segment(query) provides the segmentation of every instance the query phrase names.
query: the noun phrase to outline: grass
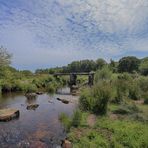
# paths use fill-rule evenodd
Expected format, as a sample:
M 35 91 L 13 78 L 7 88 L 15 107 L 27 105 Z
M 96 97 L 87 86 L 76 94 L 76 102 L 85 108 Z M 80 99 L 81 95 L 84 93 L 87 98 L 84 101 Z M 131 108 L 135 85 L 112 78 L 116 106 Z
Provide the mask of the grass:
M 120 119 L 113 120 L 107 117 L 108 116 L 99 117 L 98 115 L 97 121 L 94 127 L 90 127 L 86 124 L 84 125 L 84 121 L 80 124 L 78 128 L 76 128 L 72 127 L 68 135 L 68 139 L 73 143 L 73 147 L 76 148 L 106 148 L 110 147 L 117 148 L 123 147 L 136 148 L 146 148 L 148 147 L 148 143 L 147 139 L 148 135 L 148 125 L 145 123 L 137 121 L 129 120 L 123 119 L 125 120 L 118 120 Z M 86 119 L 88 115 L 88 113 L 83 113 L 84 118 L 86 123 Z

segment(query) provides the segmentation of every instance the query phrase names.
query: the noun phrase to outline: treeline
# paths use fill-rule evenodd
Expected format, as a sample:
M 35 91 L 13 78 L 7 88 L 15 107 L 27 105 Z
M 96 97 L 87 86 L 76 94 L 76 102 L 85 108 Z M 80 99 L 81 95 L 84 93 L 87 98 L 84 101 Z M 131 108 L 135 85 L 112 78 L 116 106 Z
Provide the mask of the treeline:
M 142 58 L 144 59 L 138 59 L 137 57 L 131 56 L 127 56 L 129 57 L 124 57 L 122 58 L 118 61 L 117 62 L 111 59 L 109 63 L 108 63 L 103 59 L 100 58 L 95 61 L 93 60 L 86 60 L 74 61 L 66 66 L 53 68 L 45 69 L 38 69 L 34 72 L 37 74 L 52 74 L 61 72 L 62 73 L 79 72 L 86 72 L 95 71 L 99 69 L 100 70 L 104 67 L 106 66 L 107 67 L 115 73 L 121 73 L 125 72 L 132 73 L 136 72 L 141 74 L 144 75 L 148 75 L 148 57 Z
M 30 92 L 44 91 L 49 92 L 54 92 L 60 87 L 64 87 L 62 86 L 66 84 L 66 80 L 65 79 L 61 77 L 59 78 L 55 78 L 54 76 L 47 74 L 40 74 L 40 75 L 32 73 L 32 72 L 28 70 L 24 70 L 20 71 L 10 66 L 11 60 L 11 56 L 7 51 L 7 50 L 2 47 L 0 47 L 0 93 L 11 92 L 15 92 L 20 91 L 25 93 Z

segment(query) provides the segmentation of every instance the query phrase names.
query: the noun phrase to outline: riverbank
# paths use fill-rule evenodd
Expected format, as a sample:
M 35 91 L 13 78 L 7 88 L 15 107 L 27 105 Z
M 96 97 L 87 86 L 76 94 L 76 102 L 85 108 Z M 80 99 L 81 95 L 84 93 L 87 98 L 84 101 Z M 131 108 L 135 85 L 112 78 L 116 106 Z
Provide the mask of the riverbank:
M 67 139 L 71 142 L 74 148 L 79 148 L 83 147 L 90 148 L 98 148 L 98 147 L 102 148 L 115 147 L 113 148 L 126 147 L 132 147 L 130 148 L 141 147 L 146 148 L 148 145 L 147 137 L 148 133 L 148 108 L 146 105 L 142 104 L 137 104 L 137 105 L 139 109 L 138 113 L 128 113 L 124 114 L 120 113 L 115 113 L 115 111 L 119 110 L 120 106 L 114 104 L 110 104 L 108 110 L 108 114 L 104 116 L 100 116 L 92 114 L 88 112 L 82 112 L 81 115 L 81 122 L 75 127 L 76 126 L 71 126 L 68 131 Z

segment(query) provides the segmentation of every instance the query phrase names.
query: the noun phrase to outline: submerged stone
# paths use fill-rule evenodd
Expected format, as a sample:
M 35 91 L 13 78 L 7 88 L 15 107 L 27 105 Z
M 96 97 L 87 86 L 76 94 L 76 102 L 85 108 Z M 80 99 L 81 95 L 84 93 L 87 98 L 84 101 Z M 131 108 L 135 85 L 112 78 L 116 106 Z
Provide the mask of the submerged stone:
M 39 107 L 39 104 L 31 104 L 29 105 L 28 105 L 26 109 L 29 110 L 34 110 Z
M 15 118 L 19 117 L 20 112 L 18 111 L 20 110 L 14 109 L 1 109 L 0 112 L 0 121 L 6 121 L 4 122 L 9 121 Z

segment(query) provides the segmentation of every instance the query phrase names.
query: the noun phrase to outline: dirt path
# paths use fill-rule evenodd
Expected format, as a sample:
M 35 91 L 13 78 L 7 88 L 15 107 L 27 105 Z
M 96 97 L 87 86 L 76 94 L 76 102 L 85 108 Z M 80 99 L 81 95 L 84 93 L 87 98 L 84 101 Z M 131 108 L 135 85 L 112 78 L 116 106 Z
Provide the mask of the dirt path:
M 96 116 L 94 114 L 90 114 L 87 119 L 87 124 L 91 127 L 93 127 L 95 125 L 96 121 Z

